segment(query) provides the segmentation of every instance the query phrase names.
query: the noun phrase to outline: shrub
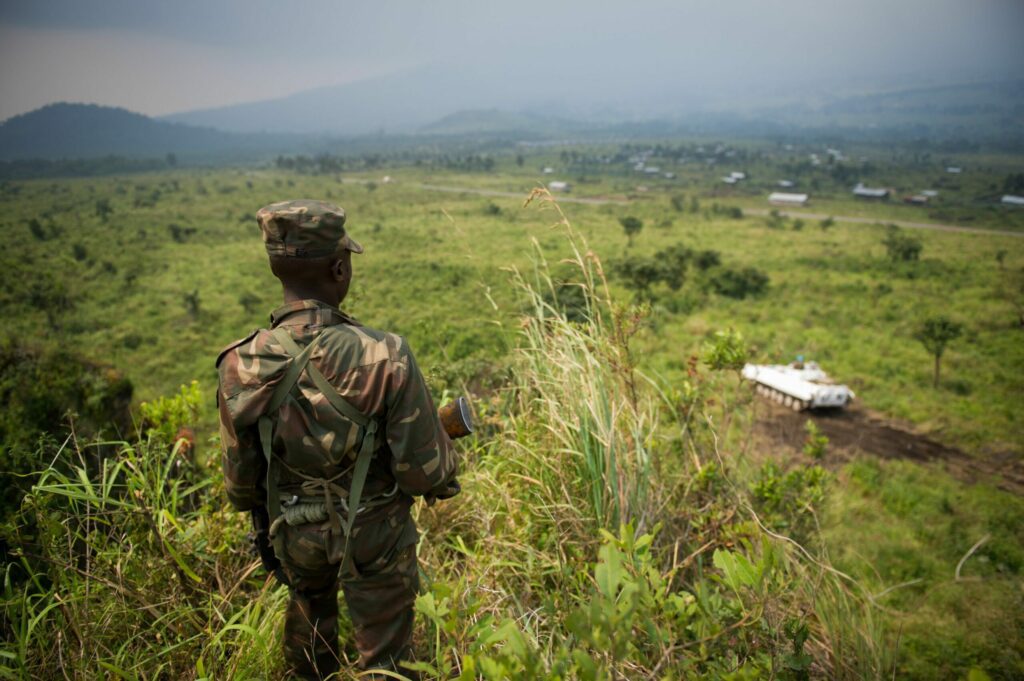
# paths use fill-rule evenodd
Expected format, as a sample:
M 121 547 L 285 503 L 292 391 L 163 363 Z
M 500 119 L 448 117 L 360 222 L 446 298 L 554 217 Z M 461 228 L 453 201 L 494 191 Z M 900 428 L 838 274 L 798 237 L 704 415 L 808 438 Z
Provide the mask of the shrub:
M 882 242 L 886 249 L 889 258 L 893 263 L 908 262 L 918 261 L 923 248 L 923 245 L 919 238 L 904 233 L 901 229 L 894 225 L 889 225 L 886 235 Z
M 820 432 L 820 430 L 813 420 L 808 419 L 805 424 L 806 437 L 803 449 L 804 454 L 814 459 L 820 459 L 824 457 L 829 443 L 829 438 Z
M 69 436 L 72 420 L 77 435 L 84 439 L 112 432 L 127 432 L 131 425 L 129 409 L 133 388 L 131 382 L 111 366 L 94 362 L 70 350 L 26 346 L 9 340 L 0 345 L 0 402 L 5 405 L 0 414 L 0 437 L 5 465 L 0 476 L 3 494 L 0 509 L 5 516 L 13 510 L 34 479 L 32 474 L 45 467 L 47 454 L 52 457 L 57 445 Z M 40 439 L 51 444 L 40 446 Z
M 712 290 L 721 295 L 736 299 L 743 299 L 749 296 L 755 296 L 764 292 L 768 285 L 769 279 L 768 275 L 754 267 L 747 267 L 740 269 L 723 267 L 714 271 L 709 280 L 709 284 Z

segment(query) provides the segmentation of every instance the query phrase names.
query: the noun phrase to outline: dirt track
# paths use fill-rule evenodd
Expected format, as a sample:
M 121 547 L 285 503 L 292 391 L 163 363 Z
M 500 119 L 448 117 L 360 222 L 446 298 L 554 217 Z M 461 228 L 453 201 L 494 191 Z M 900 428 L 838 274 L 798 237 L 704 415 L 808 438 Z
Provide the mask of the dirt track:
M 955 225 L 913 222 L 913 221 L 806 213 L 798 211 L 780 211 L 781 216 L 808 219 L 822 219 L 829 217 L 839 222 L 874 225 L 879 224 L 894 224 L 901 227 L 936 231 L 983 234 L 1019 238 L 1024 238 L 1024 232 L 970 227 Z M 527 196 L 528 192 L 513 192 L 467 187 L 438 185 L 426 183 L 415 183 L 411 186 L 427 191 L 522 199 Z M 561 194 L 556 199 L 561 203 L 572 203 L 596 205 L 614 204 L 619 205 L 628 205 L 632 202 L 628 198 L 606 197 L 590 197 L 568 196 Z M 771 211 L 767 209 L 745 208 L 745 214 L 755 216 L 767 216 Z M 342 182 L 353 184 L 369 184 L 371 180 L 356 178 L 346 178 Z
M 859 452 L 887 459 L 908 459 L 921 462 L 940 462 L 954 477 L 969 483 L 987 481 L 1004 490 L 1024 496 L 1024 463 L 1018 455 L 1009 454 L 987 458 L 973 457 L 957 448 L 945 445 L 856 405 L 844 410 L 820 410 L 796 412 L 760 398 L 757 402 L 758 417 L 755 432 L 770 441 L 801 450 L 806 439 L 805 423 L 809 419 L 814 421 L 822 433 L 830 439 L 827 459 L 837 464 L 847 460 Z

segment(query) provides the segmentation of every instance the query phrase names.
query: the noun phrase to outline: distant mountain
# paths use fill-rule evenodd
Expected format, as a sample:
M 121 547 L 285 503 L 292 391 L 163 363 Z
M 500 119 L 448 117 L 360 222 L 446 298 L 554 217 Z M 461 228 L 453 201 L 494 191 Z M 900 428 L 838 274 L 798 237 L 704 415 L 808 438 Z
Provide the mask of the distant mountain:
M 276 148 L 286 149 L 286 139 L 234 134 L 212 129 L 159 121 L 124 109 L 90 104 L 56 103 L 9 119 L 0 124 L 0 160 L 31 159 L 91 158 L 114 155 L 132 158 L 159 157 L 171 154 L 184 158 L 209 157 L 271 151 Z
M 587 127 L 579 122 L 527 112 L 509 112 L 496 109 L 474 109 L 457 111 L 419 128 L 420 133 L 432 135 L 444 135 L 515 134 L 521 137 L 529 137 L 556 134 L 563 134 L 582 130 Z
M 308 90 L 289 96 L 223 107 L 166 115 L 162 120 L 246 133 L 275 132 L 310 134 L 352 135 L 408 133 L 459 110 L 488 107 L 513 108 L 517 101 L 507 93 L 503 93 L 500 81 L 471 72 L 468 68 L 458 71 L 434 68 L 391 74 L 357 82 Z
M 281 98 L 175 114 L 162 120 L 250 134 L 262 131 L 343 135 L 418 134 L 462 135 L 531 132 L 552 135 L 621 127 L 647 129 L 655 120 L 679 131 L 734 133 L 748 126 L 751 133 L 787 129 L 796 133 L 809 130 L 848 130 L 869 134 L 872 130 L 906 131 L 921 137 L 958 135 L 972 138 L 1018 137 L 1024 108 L 1024 87 L 1021 80 L 895 89 L 867 88 L 860 93 L 801 95 L 745 95 L 741 105 L 715 105 L 702 92 L 662 85 L 655 91 L 645 91 L 640 83 L 630 93 L 595 94 L 591 84 L 577 83 L 575 78 L 549 78 L 568 90 L 563 95 L 550 95 L 548 89 L 535 91 L 522 79 L 491 71 L 482 63 L 464 62 L 457 67 L 437 65 L 370 79 L 360 82 L 309 90 Z M 569 93 L 568 88 L 591 87 L 587 95 Z
M 909 87 L 893 90 L 824 98 L 819 102 L 808 101 L 759 112 L 763 116 L 771 116 L 783 124 L 808 128 L 821 128 L 825 127 L 872 130 L 903 130 L 908 134 L 924 137 L 945 137 L 954 136 L 977 140 L 1001 140 L 1019 142 L 1024 138 L 1024 80 L 954 84 L 926 87 Z

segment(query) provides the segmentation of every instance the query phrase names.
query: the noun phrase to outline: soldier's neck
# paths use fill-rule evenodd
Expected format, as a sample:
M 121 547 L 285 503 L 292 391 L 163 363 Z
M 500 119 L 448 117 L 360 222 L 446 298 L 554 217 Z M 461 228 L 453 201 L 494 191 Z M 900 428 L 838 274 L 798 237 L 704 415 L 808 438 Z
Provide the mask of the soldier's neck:
M 309 299 L 318 300 L 327 303 L 336 307 L 340 306 L 341 300 L 338 295 L 338 292 L 334 286 L 319 286 L 313 285 L 305 286 L 289 285 L 283 287 L 284 302 L 287 304 Z

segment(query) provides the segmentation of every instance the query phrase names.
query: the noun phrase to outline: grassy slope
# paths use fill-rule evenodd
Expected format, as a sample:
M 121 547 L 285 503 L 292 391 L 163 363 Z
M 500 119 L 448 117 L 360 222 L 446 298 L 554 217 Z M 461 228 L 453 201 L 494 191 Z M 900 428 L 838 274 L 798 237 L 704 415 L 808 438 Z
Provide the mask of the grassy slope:
M 22 183 L 20 194 L 2 198 L 6 226 L 24 248 L 3 254 L 9 331 L 45 338 L 45 315 L 28 307 L 24 292 L 54 252 L 77 306 L 59 317 L 64 332 L 87 353 L 125 368 L 144 398 L 166 393 L 195 376 L 212 388 L 212 357 L 220 346 L 264 321 L 279 292 L 267 270 L 251 216 L 258 206 L 285 196 L 331 196 L 348 209 L 353 232 L 369 249 L 357 263 L 357 284 L 349 307 L 360 319 L 407 335 L 438 388 L 458 386 L 459 378 L 505 352 L 508 340 L 492 322 L 514 329 L 518 319 L 501 268 L 528 263 L 528 237 L 536 237 L 549 252 L 560 252 L 560 237 L 547 229 L 548 219 L 518 209 L 519 200 L 426 193 L 401 182 L 416 179 L 460 186 L 488 186 L 526 193 L 527 177 L 394 173 L 399 181 L 376 189 L 274 172 L 217 171 L 200 174 L 182 172 L 107 179 Z M 756 301 L 705 300 L 691 288 L 661 299 L 653 328 L 641 336 L 643 363 L 670 381 L 682 378 L 686 359 L 712 330 L 733 325 L 755 344 L 762 359 L 783 360 L 801 351 L 853 386 L 868 406 L 912 421 L 978 453 L 1009 448 L 1024 440 L 1014 409 L 1021 393 L 1024 353 L 1009 305 L 992 296 L 1002 274 L 993 262 L 996 250 L 1007 249 L 1006 271 L 1024 267 L 1024 254 L 1016 239 L 960 234 L 921 234 L 926 250 L 913 279 L 886 266 L 878 228 L 839 225 L 824 234 L 812 224 L 800 232 L 767 229 L 759 218 L 734 221 L 672 212 L 664 195 L 646 195 L 636 206 L 571 206 L 572 218 L 607 261 L 626 251 L 617 217 L 635 213 L 647 223 L 633 250 L 648 254 L 677 241 L 721 251 L 726 264 L 758 266 L 772 277 L 771 291 Z M 891 512 L 892 501 L 942 490 L 972 498 L 970 543 L 989 526 L 1003 522 L 1019 530 L 1019 517 L 1001 510 L 1006 497 L 981 487 L 966 492 L 937 473 L 882 465 L 870 477 L 855 466 L 843 475 L 870 482 L 836 490 L 836 513 L 827 528 L 833 546 L 855 546 L 868 561 L 838 553 L 839 564 L 865 576 L 878 569 L 880 585 L 903 580 L 905 556 L 929 552 L 943 542 L 928 526 L 961 518 L 939 502 L 916 505 L 914 514 Z M 984 600 L 989 621 L 1013 606 L 1003 587 L 961 584 L 969 596 L 928 601 L 945 633 L 934 641 L 955 640 L 972 657 L 992 649 L 1000 628 L 980 625 L 979 643 L 954 614 L 973 598 Z M 947 352 L 943 388 L 930 389 L 930 359 L 910 335 L 918 318 L 943 311 L 967 323 L 968 335 Z M 40 215 L 40 205 L 64 235 L 41 243 L 28 234 L 27 220 Z M 929 581 L 946 574 L 959 553 L 947 551 L 941 560 L 920 570 Z M 911 659 L 932 660 L 922 613 Z M 134 198 L 162 185 L 164 193 L 153 208 L 133 208 Z M 104 226 L 93 214 L 95 200 L 110 197 L 115 211 Z M 196 289 L 202 304 L 198 320 L 188 316 L 181 297 Z M 169 223 L 197 229 L 184 244 L 169 239 Z M 888 530 L 843 521 L 852 508 Z M 1019 563 L 1011 563 L 1006 590 L 1019 583 Z M 71 255 L 72 244 L 84 245 L 88 256 L 81 263 Z M 246 292 L 254 297 L 251 314 L 238 301 Z M 491 201 L 503 210 L 496 216 L 484 212 Z M 912 609 L 916 603 L 903 599 L 896 605 Z
M 425 192 L 400 181 L 371 191 L 359 185 L 340 185 L 332 178 L 296 178 L 269 172 L 224 171 L 195 177 L 181 173 L 117 179 L 27 183 L 20 196 L 3 200 L 8 223 L 27 248 L 4 254 L 6 272 L 35 268 L 55 249 L 78 308 L 61 316 L 61 325 L 80 343 L 127 370 L 146 398 L 167 392 L 195 376 L 208 384 L 215 377 L 210 359 L 219 347 L 263 322 L 276 303 L 279 288 L 267 270 L 251 216 L 255 208 L 283 195 L 332 196 L 347 207 L 353 231 L 369 249 L 357 262 L 357 279 L 350 310 L 366 322 L 403 332 L 424 354 L 423 363 L 444 377 L 443 363 L 489 361 L 506 345 L 489 323 L 515 316 L 507 305 L 495 312 L 487 291 L 503 291 L 504 267 L 525 263 L 528 236 L 552 247 L 557 239 L 537 218 L 518 209 L 518 200 Z M 647 197 L 633 206 L 572 206 L 573 216 L 606 261 L 623 253 L 625 242 L 616 218 L 636 213 L 646 224 L 633 251 L 646 255 L 675 242 L 722 251 L 726 264 L 757 266 L 771 276 L 771 292 L 757 301 L 702 300 L 692 291 L 661 299 L 668 311 L 700 305 L 688 314 L 659 313 L 657 332 L 647 335 L 653 366 L 674 375 L 707 331 L 732 325 L 746 334 L 766 360 L 783 361 L 799 353 L 819 359 L 834 375 L 851 384 L 869 406 L 919 424 L 973 450 L 1008 448 L 1024 439 L 1013 405 L 1024 387 L 1020 372 L 1006 369 L 1024 365 L 1024 353 L 1010 304 L 994 295 L 1001 281 L 1024 264 L 1024 247 L 1011 237 L 922 233 L 924 261 L 908 272 L 893 271 L 885 261 L 880 228 L 842 224 L 825 233 L 810 224 L 801 232 L 766 229 L 761 218 L 731 221 L 673 212 L 666 200 Z M 967 323 L 967 336 L 951 346 L 945 359 L 945 384 L 939 392 L 929 388 L 930 358 L 911 336 L 920 318 L 942 312 Z M 51 219 L 65 234 L 42 243 L 22 232 L 40 203 L 53 206 Z M 32 312 L 17 292 L 29 279 L 17 277 L 10 328 L 26 332 L 44 325 L 40 311 Z M 456 186 L 482 184 L 473 175 L 442 175 L 415 177 Z M 92 214 L 96 197 L 111 196 L 114 211 L 105 226 Z M 163 185 L 165 192 L 154 208 L 132 208 L 133 199 Z M 172 223 L 197 230 L 184 244 L 171 241 L 167 228 Z M 199 318 L 189 318 L 182 297 L 195 290 L 200 298 Z M 79 263 L 70 255 L 73 243 L 84 245 L 88 259 Z M 529 183 L 511 177 L 503 186 L 526 193 Z M 1007 250 L 1004 273 L 994 263 L 998 250 Z M 488 202 L 500 206 L 501 215 L 485 215 Z M 251 314 L 238 301 L 246 294 L 252 296 Z M 168 192 L 169 180 L 177 180 L 181 190 Z M 124 282 L 128 272 L 137 275 L 133 285 Z M 112 263 L 117 273 L 104 271 L 104 262 Z M 195 193 L 200 182 L 208 194 Z

